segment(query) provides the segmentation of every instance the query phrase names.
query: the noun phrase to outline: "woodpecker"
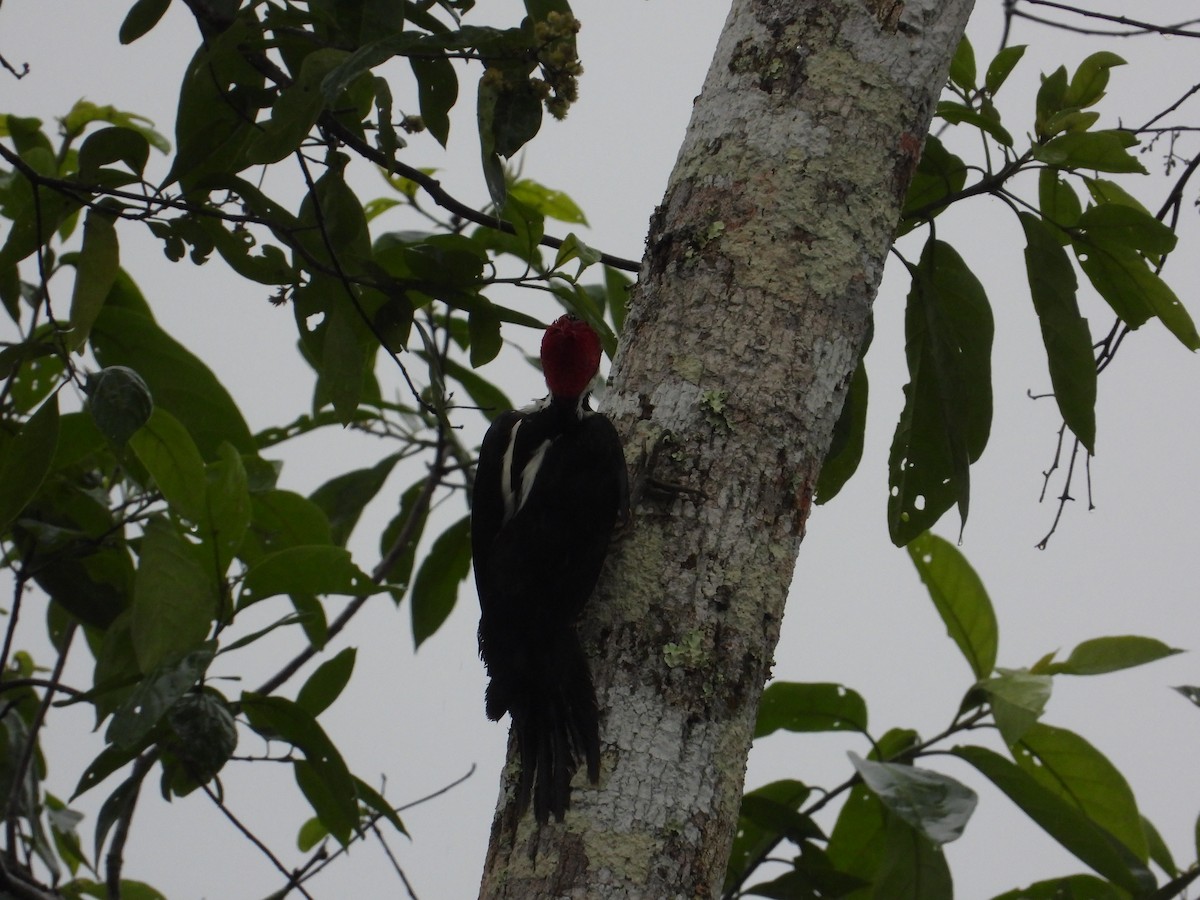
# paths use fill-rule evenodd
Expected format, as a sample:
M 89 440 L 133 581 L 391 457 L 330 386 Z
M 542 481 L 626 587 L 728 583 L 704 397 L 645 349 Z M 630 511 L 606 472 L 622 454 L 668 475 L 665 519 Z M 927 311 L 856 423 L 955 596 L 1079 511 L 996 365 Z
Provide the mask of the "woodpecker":
M 574 625 L 596 585 L 615 524 L 628 514 L 628 477 L 620 439 L 610 421 L 590 408 L 588 387 L 598 370 L 601 350 L 597 335 L 583 320 L 568 314 L 551 323 L 541 339 L 541 361 L 550 396 L 523 409 L 505 412 L 496 418 L 483 439 L 475 478 L 471 527 L 474 570 L 481 610 L 478 646 L 490 679 L 485 696 L 486 714 L 493 722 L 510 713 L 520 765 L 516 796 L 518 815 L 523 814 L 532 796 L 535 819 L 545 825 L 551 813 L 561 822 L 569 805 L 570 781 L 583 761 L 593 785 L 599 778 L 599 715 L 591 674 Z

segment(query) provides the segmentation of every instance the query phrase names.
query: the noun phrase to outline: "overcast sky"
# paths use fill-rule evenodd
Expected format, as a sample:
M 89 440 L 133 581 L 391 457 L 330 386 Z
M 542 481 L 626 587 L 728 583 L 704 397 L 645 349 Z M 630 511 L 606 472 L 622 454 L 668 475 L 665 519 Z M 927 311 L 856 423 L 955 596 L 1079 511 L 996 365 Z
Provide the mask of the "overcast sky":
M 1200 646 L 1196 515 L 1197 360 L 1154 322 L 1130 337 L 1100 383 L 1093 513 L 1077 501 L 1044 553 L 1034 547 L 1050 524 L 1055 508 L 1036 503 L 1059 423 L 1052 401 L 1026 398 L 1049 389 L 1044 360 L 1024 278 L 1018 224 L 1000 204 L 979 198 L 940 220 L 939 236 L 951 240 L 982 278 L 996 314 L 995 417 L 989 450 L 972 472 L 971 518 L 961 546 L 989 589 L 1001 625 L 1000 666 L 1026 667 L 1046 653 L 1099 635 L 1145 633 L 1186 649 Z M 898 725 L 932 735 L 948 724 L 972 676 L 939 621 L 905 553 L 889 544 L 885 522 L 887 450 L 902 401 L 904 272 L 891 265 L 876 305 L 876 336 L 868 361 L 872 389 L 866 451 L 858 476 L 830 506 L 815 509 L 799 560 L 775 670 L 779 679 L 844 682 L 866 696 L 874 735 Z M 356 774 L 371 782 L 386 774 L 389 799 L 410 801 L 478 766 L 470 781 L 404 817 L 414 839 L 391 842 L 421 900 L 475 895 L 504 755 L 506 727 L 487 722 L 482 710 L 483 672 L 475 651 L 476 602 L 469 583 L 447 625 L 414 655 L 406 608 L 374 600 L 332 649 L 360 648 L 353 686 L 321 719 Z M 526 175 L 571 194 L 592 221 L 584 240 L 613 253 L 639 259 L 649 215 L 661 196 L 728 6 L 724 0 L 578 0 L 585 71 L 580 101 L 563 124 L 548 122 L 523 159 Z M 74 0 L 8 0 L 0 11 L 0 54 L 32 70 L 20 83 L 0 73 L 0 110 L 53 119 L 81 97 L 148 115 L 170 136 L 179 75 L 196 45 L 195 29 L 182 3 L 174 3 L 163 25 L 128 49 L 117 46 L 116 30 L 128 4 Z M 159 247 L 129 226 L 122 230 L 122 261 L 146 292 L 161 323 L 218 372 L 255 429 L 290 420 L 309 403 L 309 370 L 295 356 L 292 313 L 271 308 L 262 289 L 243 285 L 216 260 L 202 268 L 166 262 Z M 1059 680 L 1045 721 L 1081 731 L 1128 776 L 1142 806 L 1183 864 L 1193 860 L 1192 827 L 1200 802 L 1200 713 L 1168 686 L 1200 683 L 1194 652 L 1138 670 L 1093 679 Z M 164 805 L 152 779 L 134 821 L 125 871 L 177 900 L 262 897 L 278 887 L 281 879 L 201 795 Z M 947 849 L 961 897 L 975 898 L 1082 868 L 966 768 L 951 760 L 928 763 L 976 787 L 983 800 L 964 837 Z M 1176 39 L 1110 44 L 1133 63 L 1114 72 L 1102 122 L 1140 122 L 1198 80 L 1196 42 Z M 222 775 L 231 806 L 291 865 L 297 824 L 309 815 L 285 768 L 232 764 Z M 847 735 L 778 735 L 751 753 L 748 788 L 785 776 L 832 787 L 851 774 L 845 751 L 866 752 L 865 741 Z M 1019 23 L 1014 42 L 1034 45 L 1001 95 L 1005 123 L 1015 136 L 1029 132 L 1037 72 L 1077 63 L 1098 45 Z M 332 432 L 289 451 L 281 485 L 305 493 L 350 466 L 371 464 L 391 449 L 347 432 Z M 469 203 L 486 202 L 471 119 L 470 74 L 445 157 L 428 138 L 413 140 L 406 163 L 438 167 L 445 187 Z M 309 890 L 317 898 L 396 896 L 401 891 L 378 846 L 368 843 L 328 870 Z M 65 798 L 100 744 L 77 739 L 91 724 L 83 712 L 54 726 L 47 749 L 51 790 Z M 1196 185 L 1191 185 L 1181 233 L 1193 249 L 1173 257 L 1164 275 L 1197 317 Z M 420 472 L 398 472 L 360 528 L 354 551 L 364 569 L 374 565 L 378 532 L 394 511 L 396 497 Z M 543 393 L 538 375 L 507 358 L 487 369 L 519 403 Z M 1002 3 L 984 0 L 970 28 L 982 69 L 996 44 Z M 1158 153 L 1145 160 L 1156 176 L 1129 188 L 1153 210 L 1166 194 Z M 266 643 L 254 663 L 265 676 L 296 650 L 282 635 Z M 1138 13 L 1173 22 L 1195 14 L 1194 2 L 1145 3 Z M 1112 314 L 1085 290 L 1080 294 L 1097 337 L 1107 331 Z M 80 647 L 67 678 L 72 684 L 90 684 L 90 665 Z M 498 22 L 520 15 L 516 0 L 491 0 Z M 368 173 L 355 183 L 364 200 L 385 189 Z M 89 813 L 117 783 L 113 780 L 79 804 Z M 959 525 L 951 513 L 937 531 L 953 541 Z M 403 98 L 408 69 L 398 67 L 393 92 Z M 257 671 L 247 684 L 219 684 L 228 695 L 258 683 Z M 380 219 L 378 228 L 405 228 L 409 223 Z M 260 750 L 248 737 L 238 752 Z

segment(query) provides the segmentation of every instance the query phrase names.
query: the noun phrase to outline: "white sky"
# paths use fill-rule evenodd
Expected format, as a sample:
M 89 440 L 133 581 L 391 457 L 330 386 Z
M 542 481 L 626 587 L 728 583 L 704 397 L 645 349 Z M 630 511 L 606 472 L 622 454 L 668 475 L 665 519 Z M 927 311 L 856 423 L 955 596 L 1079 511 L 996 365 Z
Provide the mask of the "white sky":
M 1195 515 L 1200 499 L 1195 469 L 1197 368 L 1190 354 L 1154 322 L 1130 337 L 1100 384 L 1094 513 L 1074 503 L 1047 552 L 1034 550 L 1055 510 L 1036 502 L 1059 422 L 1051 402 L 1026 399 L 1049 384 L 1024 280 L 1019 225 L 999 204 L 978 198 L 938 226 L 981 276 L 996 313 L 995 418 L 988 452 L 972 472 L 972 515 L 962 548 L 984 579 L 1001 622 L 1000 666 L 1028 666 L 1048 651 L 1101 635 L 1143 633 L 1185 648 L 1200 645 Z M 886 459 L 904 385 L 902 319 L 906 280 L 892 265 L 876 305 L 876 338 L 868 360 L 872 391 L 866 453 L 858 475 L 829 507 L 815 510 L 801 554 L 774 672 L 788 680 L 844 682 L 866 696 L 875 735 L 897 725 L 933 734 L 949 723 L 971 674 L 943 630 L 905 553 L 890 546 L 885 525 Z M 449 622 L 414 656 L 406 608 L 374 600 L 331 649 L 360 648 L 353 686 L 321 719 L 356 774 L 371 782 L 386 774 L 388 798 L 412 800 L 478 766 L 473 778 L 444 797 L 403 816 L 414 839 L 390 841 L 421 900 L 475 895 L 504 754 L 506 728 L 487 722 L 482 713 L 483 672 L 475 652 L 476 605 L 469 584 Z M 584 74 L 580 101 L 565 124 L 548 122 L 525 156 L 525 174 L 572 194 L 593 223 L 583 239 L 610 252 L 638 259 L 650 213 L 659 200 L 728 6 L 724 0 L 578 1 Z M 33 71 L 20 83 L 0 73 L 0 110 L 53 119 L 80 97 L 148 115 L 170 136 L 179 74 L 197 39 L 183 3 L 175 3 L 162 26 L 128 49 L 117 46 L 116 31 L 128 3 L 10 0 L 0 10 L 0 53 Z M 292 314 L 268 306 L 266 290 L 243 286 L 216 260 L 202 268 L 166 262 L 158 246 L 128 226 L 122 230 L 122 259 L 147 294 L 161 323 L 218 372 L 255 429 L 290 420 L 309 404 L 308 369 L 295 357 Z M 1182 865 L 1193 860 L 1192 827 L 1200 802 L 1200 775 L 1195 764 L 1200 714 L 1168 686 L 1200 683 L 1194 653 L 1138 670 L 1093 679 L 1059 680 L 1045 721 L 1082 732 L 1122 770 Z M 280 886 L 280 878 L 201 795 L 164 805 L 152 776 L 133 824 L 125 874 L 153 884 L 173 899 L 263 897 Z M 986 897 L 1042 878 L 1084 870 L 966 767 L 951 760 L 928 763 L 979 789 L 983 800 L 963 839 L 947 848 L 961 898 Z M 1114 46 L 1134 64 L 1114 72 L 1102 122 L 1139 121 L 1197 81 L 1196 42 L 1176 39 Z M 295 829 L 309 814 L 285 766 L 230 764 L 223 776 L 230 805 L 290 865 L 296 865 Z M 845 751 L 865 752 L 861 738 L 778 734 L 753 750 L 747 787 L 785 776 L 832 787 L 851 774 Z M 1076 65 L 1096 44 L 1018 23 L 1015 41 L 1034 44 L 1001 95 L 1006 124 L 1016 136 L 1028 131 L 1037 72 Z M 332 431 L 289 452 L 281 486 L 306 493 L 336 472 L 375 461 L 390 449 L 352 434 Z M 427 139 L 413 140 L 406 163 L 439 166 L 445 187 L 469 203 L 485 202 L 467 86 L 475 76 L 465 76 L 448 159 Z M 402 891 L 377 845 L 368 842 L 309 887 L 317 898 L 400 896 Z M 48 745 L 51 789 L 65 798 L 100 744 L 77 736 L 91 724 L 79 715 L 54 727 Z M 394 510 L 395 497 L 420 473 L 398 473 L 360 526 L 354 550 L 365 569 L 376 559 L 376 536 Z M 280 635 L 258 650 L 247 682 L 218 684 L 229 694 L 254 685 L 293 653 L 297 644 Z M 539 377 L 507 360 L 488 369 L 519 403 L 542 393 Z M 1164 273 L 1196 317 L 1197 253 L 1184 251 Z M 995 45 L 1001 3 L 984 2 L 971 25 L 981 70 Z M 1179 21 L 1196 12 L 1187 0 L 1162 1 L 1138 10 L 1160 21 Z M 1167 189 L 1157 176 L 1129 189 L 1156 210 Z M 1181 233 L 1193 249 L 1200 238 L 1192 184 Z M 69 683 L 90 684 L 90 662 L 80 646 L 67 675 Z M 1112 322 L 1101 301 L 1084 300 L 1096 336 Z M 363 199 L 385 193 L 381 183 L 368 174 L 356 183 Z M 116 783 L 114 779 L 80 801 L 89 814 Z M 492 2 L 498 22 L 518 14 L 519 2 Z M 392 88 L 402 106 L 408 69 L 400 68 Z M 958 523 L 951 513 L 938 531 L 953 541 Z M 378 220 L 377 228 L 410 227 L 399 220 Z M 68 288 L 55 293 L 64 315 Z M 260 750 L 248 737 L 239 752 Z

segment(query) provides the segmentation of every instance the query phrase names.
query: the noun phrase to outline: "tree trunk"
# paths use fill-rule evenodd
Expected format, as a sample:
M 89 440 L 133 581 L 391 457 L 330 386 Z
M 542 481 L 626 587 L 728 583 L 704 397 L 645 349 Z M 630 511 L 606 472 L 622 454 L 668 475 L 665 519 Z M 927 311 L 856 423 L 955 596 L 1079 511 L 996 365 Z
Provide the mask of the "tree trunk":
M 482 897 L 687 898 L 718 895 L 737 820 L 747 754 L 816 480 L 868 327 L 870 310 L 906 189 L 950 61 L 972 5 L 971 0 L 915 0 L 905 7 L 891 0 L 735 0 L 664 198 L 651 223 L 646 255 L 613 373 L 613 387 L 606 409 L 624 438 L 636 485 L 647 477 L 687 489 L 664 495 L 650 483 L 640 495 L 633 532 L 615 548 L 580 630 L 588 646 L 601 709 L 604 754 L 598 790 L 577 777 L 567 821 L 538 829 L 529 815 L 515 822 L 510 780 L 502 789 L 481 891 Z

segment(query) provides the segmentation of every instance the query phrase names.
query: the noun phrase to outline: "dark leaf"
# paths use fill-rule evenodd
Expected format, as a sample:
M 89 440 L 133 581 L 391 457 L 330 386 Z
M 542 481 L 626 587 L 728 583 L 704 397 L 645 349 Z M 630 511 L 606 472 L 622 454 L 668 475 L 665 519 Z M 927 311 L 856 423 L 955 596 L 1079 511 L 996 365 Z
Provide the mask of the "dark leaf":
M 412 625 L 415 645 L 418 647 L 440 627 L 452 610 L 457 598 L 459 585 L 466 577 L 470 569 L 471 559 L 470 534 L 470 517 L 465 517 L 448 528 L 434 542 L 416 575 L 411 592 Z
M 458 98 L 458 83 L 453 64 L 445 56 L 412 57 L 409 61 L 418 84 L 418 100 L 422 119 L 426 127 L 444 148 L 447 144 L 450 125 L 449 113 Z
M 1127 781 L 1108 759 L 1083 738 L 1073 732 L 1039 723 L 1029 728 L 1019 743 L 1012 748 L 1017 764 L 1043 787 L 1077 809 L 1091 821 L 1118 840 L 1143 864 L 1149 859 L 1146 837 L 1133 793 Z
M 36 496 L 53 462 L 59 435 L 59 417 L 58 398 L 56 393 L 45 401 L 39 409 L 22 425 L 15 438 L 9 442 L 0 460 L 0 532 L 5 531 Z
M 1077 807 L 1042 785 L 1022 768 L 985 748 L 969 746 L 955 748 L 952 752 L 972 765 L 990 780 L 1045 831 L 1066 849 L 1105 878 L 1128 891 L 1139 895 L 1153 890 L 1155 883 L 1153 876 L 1122 844 L 1079 811 Z
M 146 423 L 128 439 L 128 444 L 154 481 L 155 485 L 173 509 L 192 522 L 201 523 L 206 517 L 206 479 L 204 462 L 196 445 L 185 427 L 173 416 L 162 407 L 155 407 Z
M 124 366 L 111 366 L 88 378 L 88 410 L 99 431 L 117 447 L 123 447 L 132 435 L 148 422 L 153 409 L 153 399 L 147 384 L 136 371 Z
M 985 77 L 985 88 L 989 93 L 994 95 L 1004 83 L 1015 66 L 1024 55 L 1027 45 L 1015 45 L 1006 47 L 999 51 L 989 65 Z
M 1056 401 L 1066 423 L 1091 455 L 1095 452 L 1096 365 L 1087 320 L 1080 315 L 1076 298 L 1077 281 L 1074 270 L 1054 231 L 1039 218 L 1029 213 L 1021 213 L 1020 217 L 1026 238 L 1025 259 L 1032 300 L 1038 317 Z
M 993 900 L 1128 900 L 1129 894 L 1106 881 L 1091 875 L 1081 874 L 1043 881 L 996 896 Z
M 340 594 L 358 596 L 383 590 L 353 563 L 349 551 L 341 547 L 326 545 L 290 547 L 265 556 L 249 569 L 244 580 L 238 603 L 240 609 L 271 596 L 282 594 Z
M 320 665 L 306 681 L 297 695 L 296 703 L 314 718 L 318 716 L 336 700 L 350 679 L 354 667 L 356 656 L 356 648 L 348 647 Z
M 954 249 L 941 241 L 929 241 L 918 265 L 911 268 L 913 281 L 906 312 L 906 353 L 911 383 L 905 386 L 905 404 L 890 451 L 888 521 L 892 541 L 901 547 L 932 526 L 949 507 L 957 503 L 964 525 L 969 507 L 969 465 L 981 456 L 990 432 L 992 405 L 990 358 L 993 332 L 992 314 L 982 286 Z
M 340 546 L 344 546 L 365 507 L 381 489 L 399 458 L 399 454 L 394 454 L 383 459 L 371 468 L 355 470 L 336 477 L 323 485 L 313 492 L 311 500 L 325 512 L 331 527 L 333 542 Z
M 92 326 L 100 312 L 119 271 L 119 249 L 113 213 L 94 207 L 88 211 L 84 221 L 83 242 L 76 268 L 76 275 L 70 309 L 70 332 L 66 339 L 68 350 L 79 350 L 86 342 Z
M 861 357 L 850 382 L 839 418 L 834 428 L 831 444 L 821 468 L 815 492 L 815 502 L 820 505 L 828 502 L 836 496 L 858 467 L 863 452 L 869 389 L 868 378 L 864 361 Z
M 781 729 L 796 732 L 809 732 L 851 730 L 865 733 L 867 728 L 867 709 L 864 699 L 856 692 L 839 684 L 818 683 L 772 682 L 764 691 L 759 707 L 754 736 L 760 738 Z
M 1093 639 L 1079 643 L 1063 663 L 1050 663 L 1043 668 L 1049 674 L 1089 675 L 1102 674 L 1143 665 L 1183 652 L 1182 650 L 1170 647 L 1157 639 L 1139 636 L 1113 636 Z
M 119 38 L 121 45 L 130 44 L 151 30 L 158 23 L 169 7 L 171 0 L 137 0 L 130 9 L 119 28 Z
M 733 885 L 743 880 L 749 866 L 757 861 L 784 836 L 784 829 L 793 830 L 798 837 L 804 835 L 809 829 L 790 818 L 797 815 L 815 829 L 811 819 L 800 815 L 798 810 L 811 793 L 810 789 L 799 781 L 783 780 L 771 783 L 746 794 L 742 799 L 740 816 L 726 873 L 724 890 L 728 892 Z M 756 803 L 760 803 L 759 816 L 752 815 Z M 783 818 L 775 817 L 777 812 L 782 814 Z
M 209 642 L 178 660 L 165 663 L 147 674 L 115 712 L 105 738 L 115 746 L 128 750 L 136 748 L 180 697 L 192 689 L 203 677 L 215 654 L 215 643 Z
M 156 517 L 147 524 L 141 544 L 139 562 L 134 585 L 131 626 L 134 651 L 141 671 L 149 672 L 164 662 L 178 658 L 198 648 L 208 634 L 217 612 L 218 596 L 211 569 L 202 563 L 195 547 L 167 520 Z
M 1129 141 L 1124 132 L 1112 131 L 1080 132 L 1063 133 L 1044 144 L 1034 144 L 1033 154 L 1036 159 L 1049 165 L 1066 168 L 1092 170 L 1106 172 L 1147 174 L 1146 170 L 1134 155 L 1128 153 Z
M 949 76 L 951 83 L 959 87 L 965 92 L 973 91 L 976 86 L 976 62 L 974 50 L 968 38 L 964 35 L 959 41 L 950 65 Z

